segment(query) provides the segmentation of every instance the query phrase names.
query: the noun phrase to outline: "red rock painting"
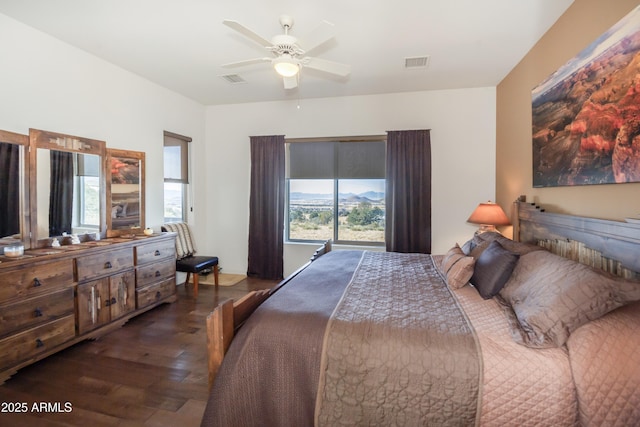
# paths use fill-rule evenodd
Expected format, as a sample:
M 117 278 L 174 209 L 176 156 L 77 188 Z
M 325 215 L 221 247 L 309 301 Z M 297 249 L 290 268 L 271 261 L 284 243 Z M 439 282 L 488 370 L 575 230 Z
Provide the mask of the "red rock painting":
M 640 182 L 640 5 L 573 59 L 534 89 L 532 95 L 533 187 L 541 187 Z

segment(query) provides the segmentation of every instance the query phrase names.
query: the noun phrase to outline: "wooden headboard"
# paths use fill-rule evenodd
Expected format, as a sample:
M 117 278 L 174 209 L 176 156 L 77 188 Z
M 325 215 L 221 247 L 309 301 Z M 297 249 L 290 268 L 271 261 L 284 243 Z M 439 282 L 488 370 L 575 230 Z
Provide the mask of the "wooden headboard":
M 513 216 L 513 240 L 542 245 L 559 254 L 575 260 L 625 277 L 640 278 L 640 224 L 620 221 L 608 220 L 562 214 L 549 213 L 532 203 L 526 203 L 524 195 L 514 203 Z

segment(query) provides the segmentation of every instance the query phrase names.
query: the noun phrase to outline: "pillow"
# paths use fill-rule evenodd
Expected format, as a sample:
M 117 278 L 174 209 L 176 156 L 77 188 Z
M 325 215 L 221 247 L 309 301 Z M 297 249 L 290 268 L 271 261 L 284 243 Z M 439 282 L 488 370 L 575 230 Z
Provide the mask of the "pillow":
M 134 216 L 138 216 L 139 214 L 139 202 L 135 201 L 137 202 L 128 202 L 126 205 L 126 216 L 129 217 Z
M 176 258 L 179 260 L 191 256 L 195 254 L 195 246 L 190 234 L 189 226 L 183 222 L 177 222 L 175 223 L 167 223 L 162 226 L 163 231 L 173 232 L 177 233 L 176 240 Z
M 484 252 L 491 242 L 492 241 L 481 241 L 473 246 L 473 249 L 471 250 L 469 255 L 475 258 L 476 259 L 478 259 L 480 255 Z
M 469 256 L 476 245 L 476 244 L 473 239 L 471 239 L 466 242 L 465 242 L 461 248 L 463 253 L 468 256 Z
M 490 242 L 496 240 L 506 249 L 514 253 L 521 255 L 534 251 L 545 250 L 545 249 L 538 245 L 514 241 L 504 236 L 498 232 L 484 232 L 474 236 L 472 240 L 470 254 L 477 258 Z
M 118 212 L 117 217 L 119 218 L 123 218 L 127 216 L 128 203 L 124 202 L 126 203 L 120 204 L 121 208 Z
M 516 342 L 535 348 L 562 347 L 572 332 L 582 325 L 598 318 L 615 309 L 631 302 L 640 300 L 640 283 L 614 276 L 545 251 L 535 251 L 522 256 L 509 281 L 499 293 L 511 318 L 512 334 Z
M 484 299 L 489 299 L 496 295 L 503 287 L 509 279 L 517 263 L 520 256 L 503 248 L 501 244 L 497 241 L 492 241 L 476 260 L 474 272 L 470 280 Z
M 457 289 L 461 288 L 467 284 L 474 271 L 475 259 L 471 257 L 466 256 L 457 243 L 452 249 L 450 249 L 444 257 L 441 263 L 441 271 L 449 287 L 453 289 Z

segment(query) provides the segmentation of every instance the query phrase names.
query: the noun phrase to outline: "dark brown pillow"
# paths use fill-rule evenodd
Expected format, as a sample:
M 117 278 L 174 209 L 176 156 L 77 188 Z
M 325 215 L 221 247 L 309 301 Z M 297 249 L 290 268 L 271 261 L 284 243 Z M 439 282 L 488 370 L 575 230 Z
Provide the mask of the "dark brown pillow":
M 490 242 L 497 240 L 503 247 L 511 252 L 521 255 L 521 256 L 532 251 L 545 250 L 545 249 L 537 245 L 527 243 L 517 242 L 507 238 L 498 232 L 485 232 L 477 235 L 472 239 L 471 248 L 471 255 L 477 258 Z
M 509 251 L 503 247 L 498 241 L 492 241 L 476 260 L 474 272 L 470 280 L 484 299 L 489 299 L 495 296 L 503 287 L 509 279 L 519 259 L 519 255 Z

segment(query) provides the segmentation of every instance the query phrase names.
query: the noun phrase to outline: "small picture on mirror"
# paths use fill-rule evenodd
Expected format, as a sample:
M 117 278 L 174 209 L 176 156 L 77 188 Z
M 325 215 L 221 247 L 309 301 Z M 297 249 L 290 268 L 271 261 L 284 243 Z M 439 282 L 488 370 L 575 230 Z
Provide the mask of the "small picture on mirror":
M 112 184 L 140 184 L 140 160 L 131 158 L 111 156 L 110 160 L 111 180 Z

